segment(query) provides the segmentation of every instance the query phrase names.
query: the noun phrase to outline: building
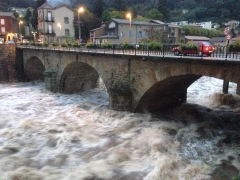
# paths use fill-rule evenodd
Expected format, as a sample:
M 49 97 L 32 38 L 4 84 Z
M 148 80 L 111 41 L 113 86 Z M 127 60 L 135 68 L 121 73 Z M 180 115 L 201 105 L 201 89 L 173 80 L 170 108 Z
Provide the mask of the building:
M 167 37 L 168 35 L 169 43 L 173 44 L 174 43 L 183 43 L 185 39 L 185 32 L 181 26 L 174 24 L 167 24 L 168 28 L 167 28 L 168 30 Z M 167 25 L 164 22 L 157 20 L 150 20 L 150 22 L 153 22 L 158 24 Z
M 0 12 L 0 37 L 3 42 L 10 40 L 17 40 L 17 33 L 19 30 L 18 21 L 13 14 L 13 12 Z
M 68 40 L 69 39 L 73 39 L 74 37 L 74 26 L 73 22 L 74 14 L 73 10 L 68 6 L 64 4 L 56 7 L 55 8 L 51 6 L 46 2 L 41 6 L 38 9 L 38 29 L 40 40 L 43 42 L 51 43 L 55 41 L 56 42 L 61 43 Z
M 149 28 L 155 28 L 162 31 L 165 37 L 166 36 L 167 36 L 168 29 L 166 24 L 158 24 L 154 22 L 136 21 L 134 20 L 130 22 L 130 20 L 112 18 L 107 24 L 106 22 L 105 33 L 102 35 L 94 38 L 95 42 L 93 43 L 100 44 L 106 42 L 108 42 L 112 44 L 121 44 L 127 42 L 131 44 L 141 44 L 142 42 L 142 38 L 144 38 L 148 37 L 148 32 L 147 32 Z
M 99 37 L 105 34 L 105 29 L 106 25 L 104 22 L 101 26 L 101 27 L 91 30 L 90 31 L 90 42 L 94 43 L 95 42 L 97 37 Z

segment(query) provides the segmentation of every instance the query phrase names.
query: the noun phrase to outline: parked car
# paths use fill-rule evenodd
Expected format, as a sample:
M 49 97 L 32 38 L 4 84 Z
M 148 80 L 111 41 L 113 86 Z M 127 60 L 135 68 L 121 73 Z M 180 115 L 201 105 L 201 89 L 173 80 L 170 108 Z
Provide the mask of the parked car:
M 29 44 L 30 43 L 29 40 L 25 39 L 24 39 L 21 41 L 25 44 Z
M 14 44 L 16 43 L 12 40 L 10 40 L 5 43 L 9 44 Z
M 176 55 L 181 55 L 179 54 L 187 55 L 187 54 L 203 56 L 203 55 L 210 56 L 214 52 L 215 48 L 210 42 L 206 41 L 195 41 L 193 42 L 196 46 L 197 44 L 198 49 L 196 50 L 184 50 L 184 52 L 181 48 L 181 45 L 177 46 L 172 48 L 172 50 L 175 56 Z

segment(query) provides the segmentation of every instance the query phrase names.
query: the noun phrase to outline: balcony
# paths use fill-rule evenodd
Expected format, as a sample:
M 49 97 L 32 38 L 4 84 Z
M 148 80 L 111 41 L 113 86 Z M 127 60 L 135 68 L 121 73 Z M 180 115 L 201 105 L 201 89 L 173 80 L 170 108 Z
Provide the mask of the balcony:
M 55 30 L 51 29 L 43 30 L 44 29 L 40 29 L 38 30 L 39 34 L 46 35 L 56 35 Z
M 40 21 L 51 22 L 55 22 L 54 17 L 39 17 Z

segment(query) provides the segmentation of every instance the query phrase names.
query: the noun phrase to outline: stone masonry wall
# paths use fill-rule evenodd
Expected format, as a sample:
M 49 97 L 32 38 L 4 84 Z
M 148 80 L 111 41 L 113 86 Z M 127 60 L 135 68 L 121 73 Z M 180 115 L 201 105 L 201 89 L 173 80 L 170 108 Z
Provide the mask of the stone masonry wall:
M 16 77 L 17 74 L 16 69 L 16 63 L 15 65 L 16 59 L 16 46 L 13 44 L 1 44 L 0 47 L 0 82 L 12 82 L 17 80 Z

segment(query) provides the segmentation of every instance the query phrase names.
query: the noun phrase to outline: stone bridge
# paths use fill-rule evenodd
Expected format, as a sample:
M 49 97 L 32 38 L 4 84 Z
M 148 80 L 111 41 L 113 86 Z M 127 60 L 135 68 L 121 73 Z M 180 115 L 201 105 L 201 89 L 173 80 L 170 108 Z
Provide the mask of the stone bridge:
M 82 52 L 60 51 L 43 49 L 39 50 L 35 49 L 18 49 L 22 53 L 25 78 L 29 81 L 41 79 L 45 80 L 47 89 L 53 92 L 68 93 L 75 93 L 97 87 L 100 77 L 105 84 L 109 97 L 109 108 L 116 110 L 123 110 L 135 112 L 154 112 L 164 108 L 178 105 L 186 101 L 187 93 L 187 89 L 191 84 L 202 76 L 208 76 L 218 78 L 227 81 L 237 83 L 237 93 L 240 94 L 240 62 L 236 61 L 197 59 L 169 57 L 150 57 L 129 55 L 101 54 Z

